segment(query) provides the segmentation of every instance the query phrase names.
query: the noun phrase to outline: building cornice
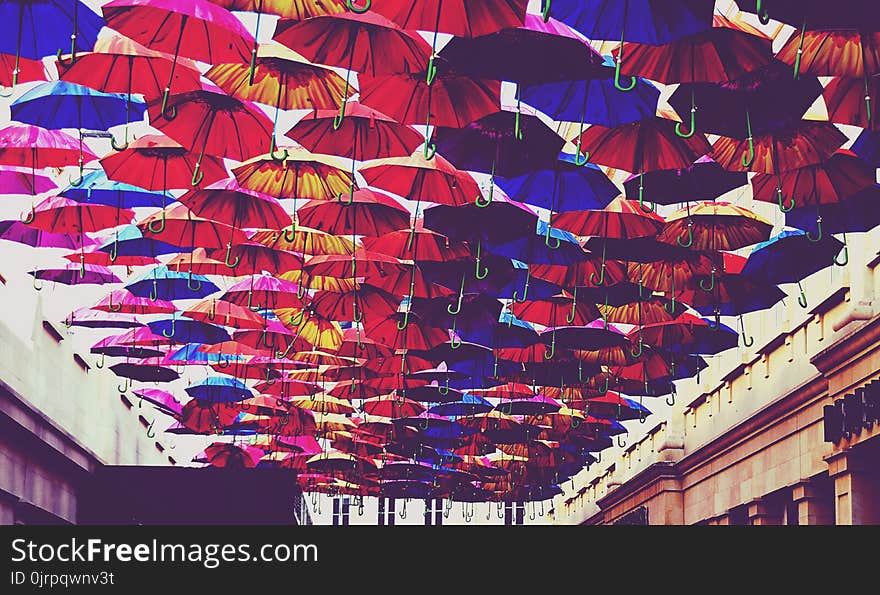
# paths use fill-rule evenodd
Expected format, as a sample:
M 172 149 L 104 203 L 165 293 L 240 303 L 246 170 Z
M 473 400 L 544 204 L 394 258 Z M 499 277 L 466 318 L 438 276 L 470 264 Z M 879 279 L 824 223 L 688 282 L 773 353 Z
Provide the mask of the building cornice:
M 596 501 L 596 504 L 604 511 L 641 490 L 647 486 L 661 479 L 676 479 L 680 476 L 675 463 L 661 461 L 652 464 L 639 472 L 631 478 L 612 491 Z
M 810 363 L 824 374 L 831 372 L 850 361 L 853 357 L 868 349 L 876 349 L 880 340 L 880 315 L 869 321 L 864 322 L 858 325 L 851 331 L 833 344 L 811 357 Z

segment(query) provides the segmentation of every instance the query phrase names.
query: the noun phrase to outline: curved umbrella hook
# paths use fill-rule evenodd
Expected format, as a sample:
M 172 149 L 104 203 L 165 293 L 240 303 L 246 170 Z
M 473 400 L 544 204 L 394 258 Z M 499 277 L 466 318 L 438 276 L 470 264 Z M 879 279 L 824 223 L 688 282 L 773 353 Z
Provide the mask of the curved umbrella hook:
M 847 265 L 849 261 L 848 248 L 846 241 L 846 235 L 844 232 L 843 236 L 844 240 L 844 245 L 842 249 L 843 259 L 839 261 L 838 256 L 836 254 L 833 263 L 838 266 L 843 267 Z
M 483 267 L 482 272 L 480 267 L 481 259 L 481 241 L 479 241 L 477 247 L 476 264 L 475 275 L 476 279 L 481 280 L 485 279 L 489 275 L 489 270 L 487 266 Z
M 822 221 L 821 215 L 816 218 L 817 228 L 817 233 L 814 237 L 810 232 L 805 233 L 806 238 L 811 242 L 815 243 L 820 242 L 823 236 Z
M 751 167 L 755 159 L 755 150 L 754 141 L 751 128 L 749 111 L 747 109 L 746 113 L 747 135 L 748 149 L 743 154 L 741 162 L 743 167 L 747 169 Z
M 476 206 L 480 208 L 485 208 L 489 206 L 492 202 L 494 193 L 495 169 L 495 163 L 493 160 L 493 164 L 491 170 L 491 176 L 489 182 L 489 186 L 488 197 L 484 199 L 482 193 L 477 196 L 475 202 Z
M 614 85 L 617 90 L 624 92 L 628 92 L 634 89 L 637 83 L 637 80 L 635 76 L 630 77 L 630 82 L 628 86 L 623 86 L 620 81 L 621 75 L 621 69 L 623 57 L 624 43 L 624 29 L 622 28 L 619 50 L 618 54 L 615 60 Z M 624 24 L 626 18 L 624 16 Z
M 691 138 L 695 132 L 695 115 L 697 108 L 695 104 L 694 91 L 692 87 L 691 92 L 690 124 L 689 132 L 683 133 L 681 128 L 682 122 L 676 123 L 675 132 L 677 136 L 684 139 Z
M 802 308 L 806 309 L 808 306 L 807 298 L 804 290 L 802 286 L 800 281 L 797 283 L 800 294 L 798 297 L 798 303 Z
M 741 314 L 739 317 L 740 328 L 744 346 L 747 347 L 751 347 L 754 343 L 754 338 L 750 335 L 746 335 L 744 324 L 743 316 Z
M 347 0 L 346 3 L 348 9 L 353 12 L 357 14 L 362 14 L 370 10 L 371 6 L 372 0 L 366 0 L 365 5 L 360 8 L 354 5 L 353 0 Z M 405 518 L 404 516 L 400 518 Z
M 167 338 L 171 338 L 175 336 L 175 323 L 176 319 L 173 315 L 171 319 L 172 324 L 171 325 L 170 334 L 166 333 L 167 329 L 162 328 L 162 335 Z
M 715 284 L 715 280 L 716 270 L 714 266 L 711 271 L 710 278 L 710 282 L 707 288 L 704 283 L 706 279 L 701 279 L 699 283 L 700 287 L 703 291 L 709 292 L 713 291 Z
M 462 278 L 459 295 L 458 297 L 456 306 L 453 308 L 452 304 L 447 305 L 447 311 L 450 315 L 455 316 L 460 313 L 462 304 L 463 296 L 463 292 L 465 284 L 465 275 L 463 275 Z

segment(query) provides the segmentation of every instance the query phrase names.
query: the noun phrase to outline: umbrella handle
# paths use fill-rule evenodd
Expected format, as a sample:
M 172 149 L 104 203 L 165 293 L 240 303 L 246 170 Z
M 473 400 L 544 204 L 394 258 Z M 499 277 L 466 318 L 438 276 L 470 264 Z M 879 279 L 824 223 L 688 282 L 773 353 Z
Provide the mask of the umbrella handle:
M 462 304 L 463 297 L 463 293 L 465 282 L 465 275 L 463 275 L 461 283 L 460 290 L 456 306 L 453 308 L 452 304 L 447 305 L 447 311 L 450 315 L 455 316 L 460 313 Z M 477 266 L 479 267 L 479 263 Z
M 291 225 L 290 228 L 286 228 L 283 232 L 283 236 L 284 240 L 288 243 L 292 243 L 295 239 L 295 235 L 296 231 L 295 229 L 295 225 Z
M 690 114 L 689 131 L 686 133 L 682 132 L 682 122 L 676 123 L 675 132 L 677 136 L 684 139 L 691 138 L 695 132 L 695 115 L 697 108 L 694 101 L 694 92 L 692 87 L 691 94 L 691 103 Z
M 617 446 L 620 448 L 624 448 L 626 447 L 626 443 L 625 439 L 622 439 L 620 434 L 617 437 Z
M 542 0 L 542 8 L 541 12 L 542 18 L 545 23 L 549 21 L 550 16 L 551 6 L 552 0 Z
M 129 378 L 124 380 L 122 384 L 117 384 L 117 389 L 119 393 L 123 394 L 130 388 L 131 384 L 131 379 Z
M 337 199 L 341 204 L 345 206 L 349 206 L 353 204 L 354 183 L 352 182 L 349 186 L 347 195 L 347 199 L 343 199 L 344 192 L 337 192 Z
M 358 304 L 356 295 L 355 293 L 355 298 L 353 301 L 353 306 L 352 323 L 359 323 L 363 321 L 364 316 L 363 311 L 358 308 Z
M 162 233 L 165 229 L 166 225 L 166 213 L 163 207 L 159 227 L 154 229 L 153 223 L 154 225 L 155 220 L 150 221 L 148 225 L 148 230 L 152 233 L 157 235 Z
M 346 3 L 348 9 L 353 12 L 357 14 L 362 14 L 370 10 L 371 6 L 372 0 L 366 0 L 364 7 L 360 8 L 354 5 L 353 0 L 347 0 Z M 404 516 L 400 518 L 405 518 Z
M 201 280 L 195 278 L 196 286 L 193 285 L 193 280 L 192 271 L 190 271 L 187 281 L 187 285 L 188 289 L 194 292 L 200 291 L 202 284 Z M 213 316 L 211 319 L 213 320 Z
M 307 292 L 308 288 L 305 285 L 299 284 L 297 286 L 297 291 L 296 296 L 297 294 L 298 299 L 302 300 L 305 296 Z
M 19 71 L 19 53 L 16 53 L 16 59 L 15 66 L 12 72 L 12 84 L 9 88 L 8 92 L 4 91 L 0 91 L 0 97 L 5 98 L 9 98 L 14 94 L 18 79 Z
M 762 6 L 762 0 L 756 0 L 756 13 L 758 17 L 760 23 L 766 25 L 769 23 L 770 19 L 769 13 L 766 7 Z
M 754 161 L 755 157 L 754 139 L 753 138 L 750 120 L 750 114 L 747 109 L 746 114 L 747 135 L 748 149 L 743 154 L 741 162 L 742 166 L 747 169 L 750 168 Z
M 119 152 L 123 151 L 127 149 L 129 145 L 128 136 L 128 129 L 126 125 L 124 140 L 124 143 L 121 145 L 117 145 L 115 138 L 112 134 L 110 142 L 111 146 L 115 151 Z
M 817 225 L 817 232 L 816 236 L 812 236 L 810 232 L 807 232 L 805 235 L 807 239 L 811 242 L 816 243 L 822 240 L 823 235 L 822 224 L 822 220 L 821 216 L 818 216 L 816 221 Z
M 790 197 L 789 202 L 789 206 L 786 208 L 784 205 L 784 198 L 781 186 L 777 186 L 777 200 L 779 208 L 782 213 L 787 213 L 791 211 L 795 206 L 796 202 L 794 197 Z
M 227 268 L 233 269 L 239 264 L 241 256 L 236 256 L 235 261 L 230 264 L 230 260 L 232 244 L 228 242 L 224 263 Z
M 793 69 L 793 79 L 799 79 L 801 61 L 803 52 L 803 47 L 805 32 L 806 22 L 806 18 L 804 18 L 801 29 L 799 39 L 799 43 L 798 48 L 796 53 L 796 57 Z
M 410 312 L 408 308 L 404 313 L 404 316 L 403 320 L 397 322 L 397 328 L 400 332 L 406 329 L 409 323 L 409 316 Z
M 552 250 L 558 249 L 561 245 L 561 240 L 558 238 L 553 238 L 555 241 L 555 245 L 550 242 L 551 238 L 550 234 L 551 228 L 548 222 L 547 229 L 545 235 L 545 245 Z
M 656 203 L 649 201 L 644 200 L 643 195 L 643 186 L 640 181 L 639 192 L 639 207 L 642 212 L 647 213 L 652 213 L 656 211 Z
M 806 295 L 803 289 L 801 287 L 800 294 L 798 297 L 798 303 L 801 307 L 805 309 L 808 307 L 808 303 Z
M 628 92 L 635 88 L 637 81 L 635 76 L 630 77 L 631 80 L 628 86 L 623 86 L 620 81 L 623 55 L 624 41 L 624 31 L 622 28 L 619 50 L 618 54 L 615 60 L 614 87 L 623 92 Z
M 436 77 L 437 71 L 437 67 L 435 61 L 435 56 L 433 52 L 429 59 L 426 74 L 426 82 L 428 86 L 432 85 Z
M 149 425 L 147 429 L 147 433 L 146 434 L 149 439 L 152 439 L 156 437 L 155 430 L 154 432 L 154 428 L 155 418 Z
M 72 66 L 76 61 L 76 32 L 71 35 L 71 54 L 69 62 L 62 58 L 62 49 L 59 47 L 56 53 L 56 58 L 59 64 L 63 66 L 68 67 Z
M 192 186 L 198 186 L 202 181 L 204 177 L 204 173 L 201 169 L 201 158 L 196 163 L 193 172 L 191 183 Z
M 630 351 L 631 355 L 635 358 L 639 358 L 643 354 L 644 348 L 643 350 L 644 345 L 642 337 L 640 335 L 638 343 L 638 349 L 636 350 L 634 349 Z
M 78 173 L 76 178 L 68 177 L 70 185 L 75 187 L 79 187 L 84 181 L 82 160 L 80 161 Z
M 744 346 L 748 348 L 754 344 L 754 338 L 750 335 L 747 336 L 745 330 L 743 317 L 741 314 L 739 317 L 740 328 Z
M 575 158 L 574 162 L 576 166 L 581 167 L 585 166 L 589 160 L 591 153 L 588 151 L 582 151 L 581 148 L 582 136 L 584 132 L 585 115 L 583 112 L 580 127 L 580 131 L 577 137 Z
M 475 264 L 475 278 L 478 280 L 482 280 L 486 278 L 489 274 L 489 270 L 487 266 L 484 266 L 482 272 L 480 268 L 481 260 L 481 242 L 478 242 L 476 259 Z
M 122 304 L 113 304 L 112 293 L 113 292 L 111 292 L 108 297 L 108 308 L 110 312 L 118 312 L 122 309 Z
M 680 236 L 675 239 L 678 245 L 684 248 L 690 248 L 693 244 L 694 239 L 693 232 L 693 223 L 690 221 L 688 221 L 687 226 L 687 240 L 683 241 Z
M 289 152 L 287 148 L 284 148 L 280 154 L 276 154 L 277 148 L 276 144 L 273 139 L 271 146 L 270 156 L 272 160 L 278 163 L 283 163 L 289 156 Z
M 38 282 L 37 272 L 35 269 L 33 276 L 32 287 L 37 291 L 41 291 L 43 287 L 41 283 L 39 285 Z
M 23 219 L 21 219 L 21 222 L 25 224 L 29 224 L 33 222 L 35 218 L 35 207 L 33 203 L 32 202 L 32 207 L 30 211 L 27 216 Z
M 451 349 L 456 350 L 461 347 L 462 343 L 461 339 L 459 338 L 457 334 L 453 334 L 453 336 L 450 341 L 450 345 Z
M 107 353 L 102 353 L 101 355 L 101 359 L 95 362 L 95 367 L 99 369 L 103 368 L 105 364 L 106 354 Z
M 571 325 L 575 320 L 577 305 L 577 298 L 576 289 L 575 287 L 570 314 L 566 315 L 566 322 Z
M 118 233 L 117 233 L 113 244 L 109 254 L 109 258 L 111 263 L 115 263 L 118 256 Z
M 673 406 L 675 405 L 675 391 L 673 390 L 670 394 L 665 400 L 668 406 Z
M 167 329 L 162 329 L 162 335 L 167 338 L 171 338 L 175 336 L 175 323 L 176 319 L 173 315 L 172 318 L 172 322 L 170 332 L 171 330 L 170 334 L 166 333 Z
M 705 279 L 701 279 L 699 283 L 700 287 L 703 291 L 709 292 L 713 291 L 715 283 L 715 276 L 716 270 L 714 267 L 711 271 L 710 282 L 709 286 L 707 288 L 704 284 Z
M 527 268 L 527 277 L 524 285 L 524 289 L 522 298 L 520 299 L 517 298 L 518 290 L 515 290 L 513 294 L 513 301 L 517 303 L 522 303 L 526 301 L 529 287 L 530 283 L 530 268 Z M 508 326 L 511 326 L 513 316 L 511 316 L 508 322 Z
M 291 315 L 290 320 L 290 325 L 299 327 L 304 321 L 305 309 L 302 309 L 297 316 Z
M 551 360 L 555 355 L 556 344 L 556 340 L 555 327 L 554 328 L 552 336 L 551 345 L 549 351 L 545 348 L 545 352 L 544 352 L 543 356 L 545 360 Z
M 266 370 L 266 374 L 265 381 L 268 386 L 269 386 L 273 385 L 276 381 L 275 377 L 270 375 L 270 371 L 271 371 L 269 367 L 267 367 Z
M 495 172 L 495 163 L 493 160 L 493 164 L 491 170 L 491 175 L 489 183 L 489 190 L 487 199 L 483 199 L 482 193 L 478 195 L 475 202 L 476 206 L 480 208 L 484 208 L 488 207 L 491 203 L 493 199 L 494 192 Z
M 605 281 L 605 270 L 606 266 L 603 260 L 600 270 L 600 274 L 597 281 L 595 271 L 591 272 L 589 280 L 591 284 L 598 287 L 604 285 Z
M 259 304 L 255 307 L 252 306 L 252 300 L 253 294 L 251 289 L 248 294 L 248 299 L 247 306 L 250 310 L 254 312 L 258 312 L 259 310 L 263 309 L 262 305 Z M 300 323 L 296 323 L 297 325 Z
M 842 251 L 843 257 L 842 261 L 839 261 L 836 254 L 834 260 L 834 264 L 838 266 L 843 267 L 847 265 L 849 260 L 848 247 L 845 242 L 845 233 L 844 235 L 844 245 Z

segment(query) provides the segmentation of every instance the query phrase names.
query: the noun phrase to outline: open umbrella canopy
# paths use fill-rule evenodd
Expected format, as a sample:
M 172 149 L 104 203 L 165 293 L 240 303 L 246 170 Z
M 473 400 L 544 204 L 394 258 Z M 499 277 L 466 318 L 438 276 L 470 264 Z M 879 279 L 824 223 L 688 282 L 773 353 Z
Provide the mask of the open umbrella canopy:
M 704 0 L 492 0 L 356 1 L 334 0 L 112 0 L 101 5 L 103 20 L 79 0 L 0 1 L 0 93 L 9 98 L 11 120 L 0 131 L 0 192 L 10 213 L 0 225 L 0 241 L 45 300 L 63 299 L 67 332 L 88 334 L 87 348 L 137 397 L 175 421 L 166 431 L 204 441 L 192 463 L 233 468 L 277 467 L 293 471 L 305 491 L 496 502 L 550 499 L 633 422 L 651 415 L 640 399 L 664 395 L 708 365 L 702 358 L 751 344 L 743 326 L 725 318 L 770 308 L 787 295 L 776 285 L 799 284 L 797 300 L 806 309 L 805 277 L 848 259 L 846 243 L 830 234 L 870 232 L 880 221 L 875 166 L 879 164 L 877 15 L 849 0 L 828 7 L 816 2 L 739 2 L 741 8 L 776 20 L 764 27 Z M 777 204 L 786 215 L 767 216 L 767 203 Z

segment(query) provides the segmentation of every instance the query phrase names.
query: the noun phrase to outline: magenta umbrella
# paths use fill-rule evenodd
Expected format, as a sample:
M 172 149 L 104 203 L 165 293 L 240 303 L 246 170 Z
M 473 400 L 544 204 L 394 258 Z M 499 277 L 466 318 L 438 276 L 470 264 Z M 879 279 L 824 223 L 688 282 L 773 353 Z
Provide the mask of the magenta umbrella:
M 35 228 L 16 220 L 0 221 L 0 239 L 28 245 L 33 247 L 58 248 L 73 250 L 80 250 L 98 245 L 100 242 L 84 234 L 74 234 L 56 233 Z
M 27 172 L 10 169 L 5 169 L 0 172 L 0 194 L 9 195 L 35 195 L 44 193 L 57 188 L 56 184 L 49 178 L 42 175 L 37 175 L 33 172 Z
M 38 280 L 47 281 L 69 285 L 96 284 L 118 283 L 122 281 L 109 268 L 96 265 L 84 264 L 80 265 L 70 264 L 63 268 L 39 269 L 29 273 L 34 277 L 33 285 L 35 289 L 39 290 L 43 287 L 37 284 Z

